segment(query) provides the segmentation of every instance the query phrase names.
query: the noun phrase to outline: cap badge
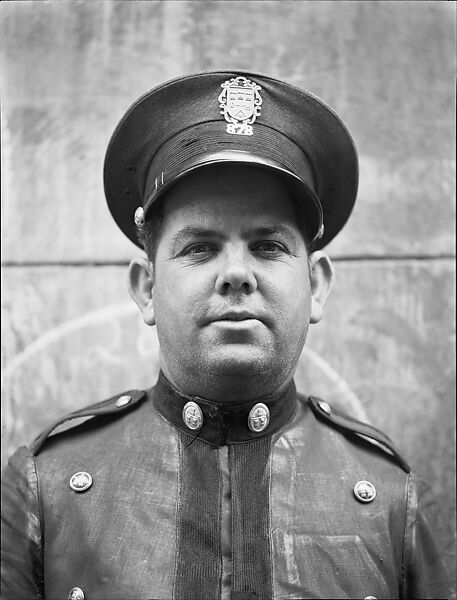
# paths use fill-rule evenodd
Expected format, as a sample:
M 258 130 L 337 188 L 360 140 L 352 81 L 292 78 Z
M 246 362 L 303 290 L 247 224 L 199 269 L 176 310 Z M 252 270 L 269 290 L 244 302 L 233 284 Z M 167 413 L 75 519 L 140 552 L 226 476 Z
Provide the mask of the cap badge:
M 253 135 L 253 130 L 252 125 L 260 114 L 262 99 L 259 93 L 262 87 L 242 76 L 238 76 L 224 82 L 221 86 L 223 90 L 218 98 L 220 104 L 221 112 L 227 122 L 227 133 L 241 135 Z

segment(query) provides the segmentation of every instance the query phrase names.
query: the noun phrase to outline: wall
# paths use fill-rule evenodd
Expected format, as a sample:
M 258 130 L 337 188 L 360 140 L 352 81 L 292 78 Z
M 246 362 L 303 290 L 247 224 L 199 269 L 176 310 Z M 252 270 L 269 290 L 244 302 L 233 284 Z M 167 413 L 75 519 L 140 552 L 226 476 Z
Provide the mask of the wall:
M 358 203 L 346 229 L 327 249 L 336 264 L 337 284 L 324 321 L 313 329 L 296 378 L 301 389 L 321 395 L 388 432 L 413 466 L 427 478 L 442 501 L 446 517 L 451 520 L 455 510 L 454 413 L 454 83 L 454 2 L 95 2 L 2 2 L 2 105 L 3 137 L 2 226 L 3 248 L 3 459 L 60 415 L 125 389 L 152 385 L 157 372 L 157 343 L 152 331 L 142 324 L 126 292 L 125 267 L 138 250 L 121 235 L 106 209 L 102 186 L 102 165 L 107 142 L 121 114 L 142 92 L 176 75 L 213 68 L 250 69 L 277 76 L 314 92 L 335 108 L 353 135 L 360 154 L 361 179 Z

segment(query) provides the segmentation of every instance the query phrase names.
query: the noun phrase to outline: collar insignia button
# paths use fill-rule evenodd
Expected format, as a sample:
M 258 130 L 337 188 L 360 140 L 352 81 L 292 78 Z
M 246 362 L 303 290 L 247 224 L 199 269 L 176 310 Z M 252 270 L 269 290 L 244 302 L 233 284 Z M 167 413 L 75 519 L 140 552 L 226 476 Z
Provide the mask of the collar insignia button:
M 270 412 L 268 408 L 265 404 L 261 403 L 257 403 L 250 411 L 248 417 L 248 423 L 249 429 L 255 433 L 259 433 L 263 431 L 267 428 L 270 420 Z
M 188 401 L 185 405 L 182 412 L 182 417 L 185 424 L 188 428 L 194 431 L 198 430 L 202 427 L 203 423 L 203 414 L 201 409 L 198 404 L 192 401 Z

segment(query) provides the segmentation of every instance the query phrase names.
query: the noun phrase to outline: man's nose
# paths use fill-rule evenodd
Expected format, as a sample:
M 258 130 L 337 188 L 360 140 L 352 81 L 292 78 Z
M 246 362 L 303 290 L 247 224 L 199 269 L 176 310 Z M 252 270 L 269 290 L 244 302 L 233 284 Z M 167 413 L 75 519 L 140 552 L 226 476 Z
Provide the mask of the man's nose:
M 252 260 L 248 250 L 238 248 L 227 250 L 222 253 L 219 271 L 217 276 L 215 285 L 216 291 L 220 294 L 226 294 L 232 291 L 240 291 L 246 293 L 253 293 L 257 288 L 257 280 L 253 269 Z

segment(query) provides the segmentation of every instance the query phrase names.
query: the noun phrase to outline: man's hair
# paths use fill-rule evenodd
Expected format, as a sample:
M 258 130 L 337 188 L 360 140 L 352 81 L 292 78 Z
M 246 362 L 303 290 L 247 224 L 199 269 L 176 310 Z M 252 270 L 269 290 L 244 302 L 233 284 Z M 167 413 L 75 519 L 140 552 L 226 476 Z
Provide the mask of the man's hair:
M 137 228 L 137 237 L 148 257 L 150 261 L 154 263 L 164 218 L 163 213 L 163 202 L 160 200 L 151 207 L 148 213 L 147 218 L 141 226 Z M 299 228 L 302 233 L 308 255 L 312 253 L 313 249 L 313 244 L 310 240 L 310 235 L 308 231 L 308 224 L 306 221 L 305 211 L 301 210 L 297 202 L 294 199 L 293 203 Z

